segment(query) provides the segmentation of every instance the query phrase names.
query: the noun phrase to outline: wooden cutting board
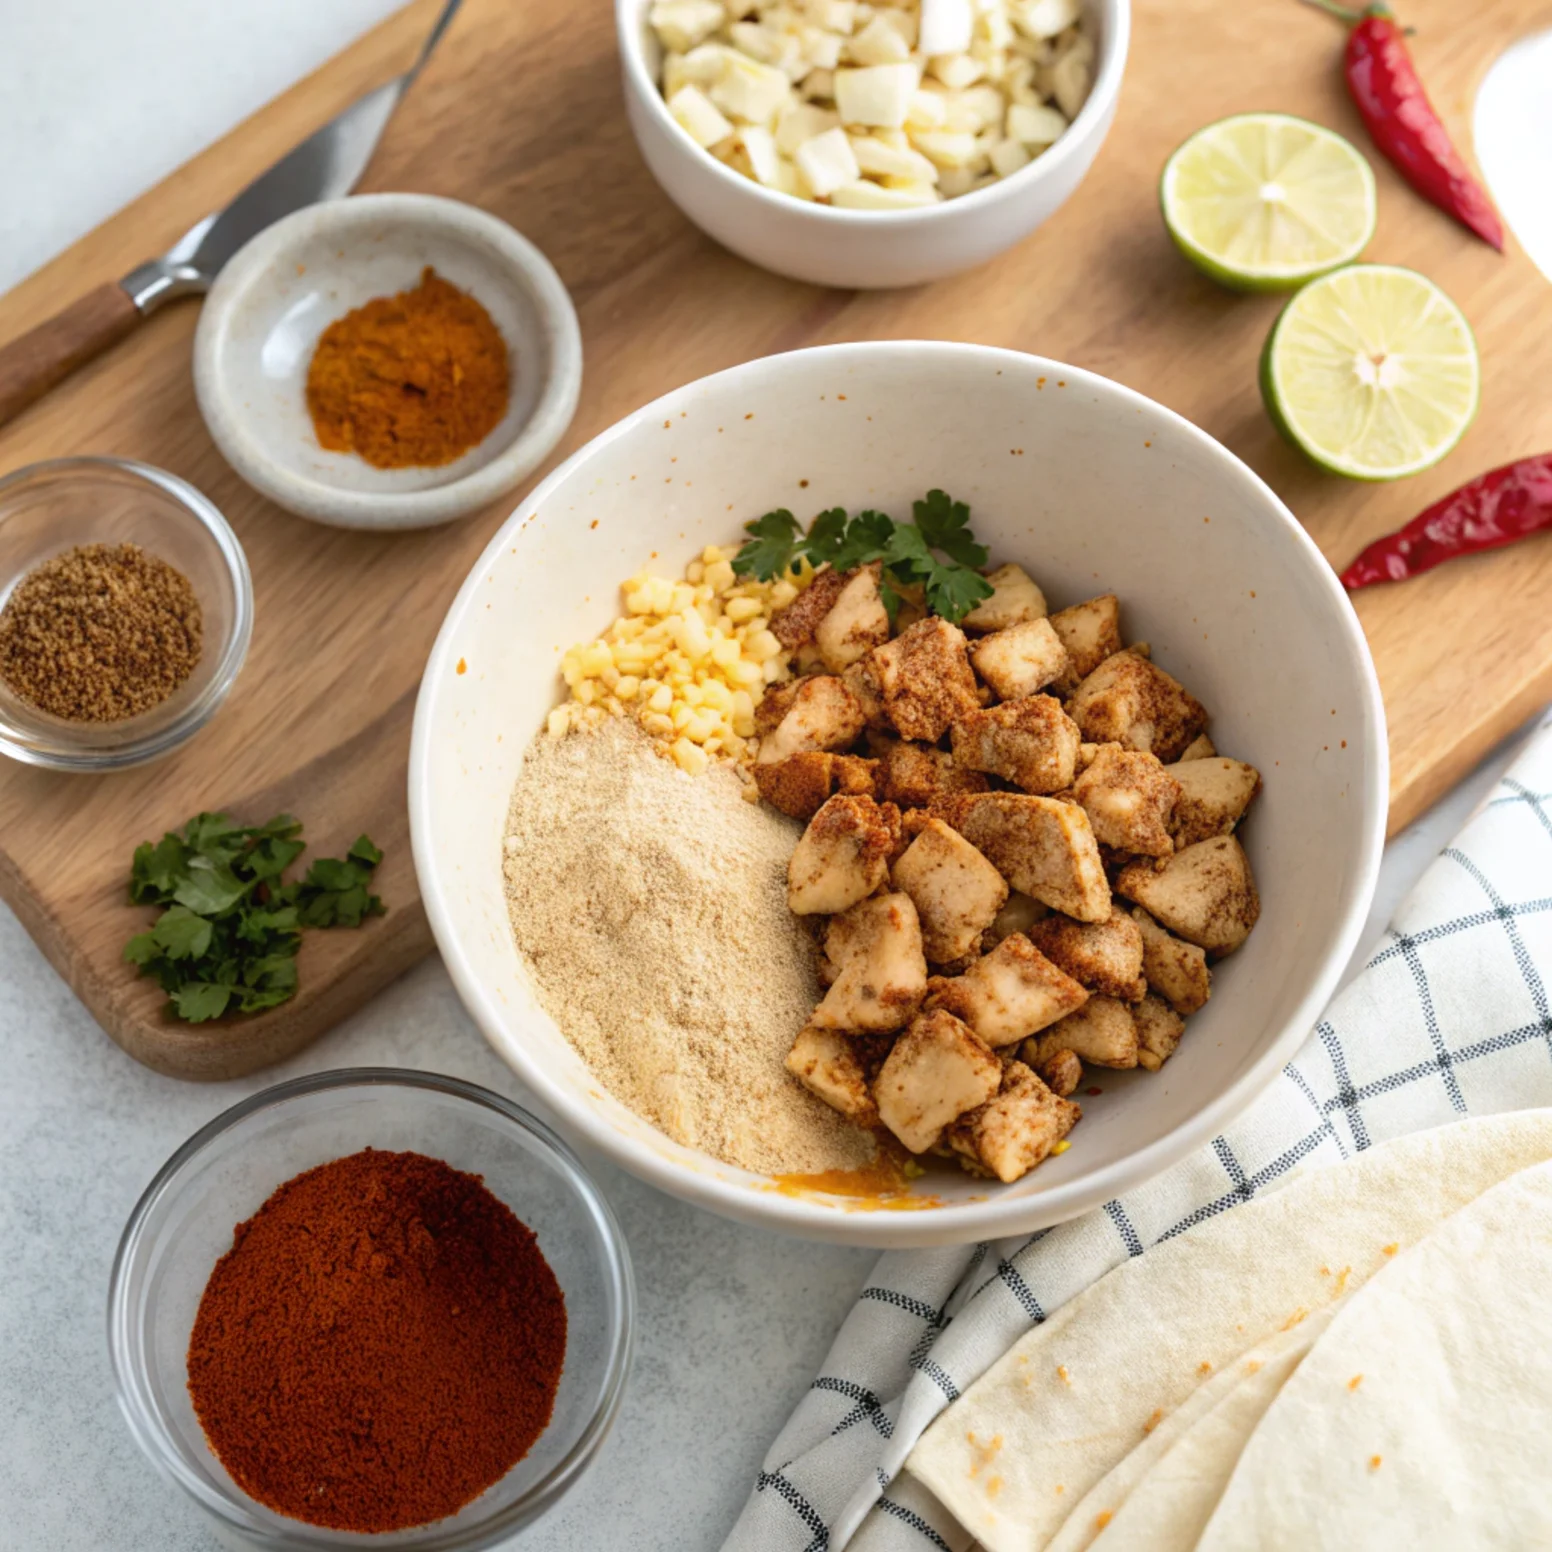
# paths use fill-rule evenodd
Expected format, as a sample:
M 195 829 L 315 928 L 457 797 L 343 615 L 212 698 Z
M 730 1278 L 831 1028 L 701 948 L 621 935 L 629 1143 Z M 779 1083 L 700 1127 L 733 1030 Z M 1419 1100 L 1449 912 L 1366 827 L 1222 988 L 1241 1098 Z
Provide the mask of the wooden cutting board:
M 1279 301 L 1231 296 L 1195 274 L 1173 253 L 1156 212 L 1155 182 L 1168 150 L 1201 124 L 1233 111 L 1276 108 L 1317 119 L 1368 145 L 1339 81 L 1340 26 L 1294 0 L 1140 0 L 1118 119 L 1089 179 L 1052 222 L 1001 260 L 957 279 L 898 293 L 850 294 L 791 284 L 737 261 L 700 235 L 657 188 L 634 150 L 621 104 L 610 6 L 471 0 L 391 126 L 363 187 L 432 192 L 474 202 L 508 220 L 549 254 L 580 308 L 588 364 L 581 408 L 555 462 L 634 407 L 673 386 L 758 355 L 847 339 L 932 336 L 1031 349 L 1110 375 L 1180 411 L 1233 449 L 1279 490 L 1336 565 L 1467 477 L 1515 456 L 1552 449 L 1552 290 L 1519 249 L 1499 257 L 1414 196 L 1376 154 L 1382 211 L 1370 258 L 1410 264 L 1433 277 L 1463 306 L 1479 336 L 1486 375 L 1480 416 L 1460 448 L 1438 469 L 1393 487 L 1365 487 L 1321 475 L 1275 437 L 1254 386 L 1257 355 Z M 0 891 L 110 1035 L 141 1061 L 177 1077 L 224 1079 L 268 1065 L 311 1041 L 433 947 L 411 867 L 404 788 L 410 718 L 422 663 L 457 585 L 516 497 L 461 525 L 382 538 L 332 531 L 284 514 L 243 486 L 214 449 L 196 408 L 188 364 L 197 303 L 169 309 L 0 434 L 0 472 L 46 457 L 99 452 L 143 459 L 181 474 L 217 501 L 244 541 L 254 573 L 258 623 L 248 664 L 225 709 L 194 742 L 158 765 L 94 779 L 6 766 L 0 773 Z M 158 992 L 120 963 L 121 946 L 147 915 L 124 902 L 131 848 L 207 807 L 259 821 L 283 807 L 303 818 L 315 854 L 326 854 L 366 830 L 388 851 L 378 879 L 391 912 L 362 930 L 311 934 L 302 951 L 300 995 L 266 1016 L 196 1028 L 166 1021 Z M 1358 597 L 1391 719 L 1392 830 L 1412 820 L 1552 691 L 1552 538 Z M 437 6 L 417 0 L 0 300 L 1 339 L 163 248 L 319 123 L 408 63 Z M 1552 22 L 1552 0 L 1479 0 L 1469 14 L 1445 0 L 1406 0 L 1416 57 L 1452 133 L 1469 145 L 1469 106 L 1482 71 L 1511 40 Z

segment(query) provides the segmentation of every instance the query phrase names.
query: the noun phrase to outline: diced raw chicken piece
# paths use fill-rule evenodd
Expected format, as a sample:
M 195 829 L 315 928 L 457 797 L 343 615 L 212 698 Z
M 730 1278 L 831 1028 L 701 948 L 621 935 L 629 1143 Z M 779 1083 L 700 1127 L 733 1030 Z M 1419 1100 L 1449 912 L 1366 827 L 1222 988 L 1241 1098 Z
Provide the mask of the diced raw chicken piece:
M 809 586 L 790 604 L 771 616 L 770 629 L 782 645 L 792 652 L 814 640 L 816 629 L 840 594 L 844 585 L 843 578 L 828 567 L 818 571 Z
M 954 721 L 979 708 L 979 695 L 967 653 L 965 636 L 958 628 L 938 617 L 920 620 L 884 646 L 875 649 L 865 661 L 872 663 L 886 715 L 902 737 L 934 744 Z
M 1066 650 L 1068 662 L 1055 687 L 1056 694 L 1068 695 L 1108 657 L 1121 649 L 1118 600 L 1115 594 L 1106 594 L 1059 611 L 1050 617 L 1051 625 Z
M 1247 858 L 1235 836 L 1217 836 L 1179 851 L 1159 868 L 1148 862 L 1133 863 L 1121 870 L 1116 879 L 1116 891 L 1145 908 L 1154 919 L 1171 932 L 1215 955 L 1228 954 L 1245 940 L 1259 916 L 1259 900 Z
M 1211 739 L 1204 733 L 1192 741 L 1178 758 L 1177 764 L 1206 758 L 1216 755 L 1216 750 Z
M 1203 840 L 1232 831 L 1260 789 L 1261 779 L 1258 770 L 1245 763 L 1212 755 L 1176 765 L 1171 772 L 1181 791 L 1173 812 L 1171 828 L 1176 846 L 1182 849 Z
M 954 722 L 952 741 L 954 759 L 959 764 L 1000 777 L 1036 794 L 1050 794 L 1072 786 L 1080 737 L 1078 727 L 1052 696 L 1037 695 L 969 713 Z
M 771 764 L 756 764 L 754 770 L 755 782 L 762 797 L 783 813 L 804 820 L 811 818 L 832 794 L 875 796 L 877 761 L 825 751 L 804 751 Z
M 1090 991 L 1127 1002 L 1139 1001 L 1147 989 L 1142 975 L 1143 941 L 1140 926 L 1129 916 L 1116 909 L 1108 921 L 1101 923 L 1083 923 L 1055 914 L 1029 928 L 1029 940 L 1056 965 Z
M 1128 1070 L 1138 1065 L 1138 1038 L 1135 1020 L 1127 1004 L 1108 997 L 1091 997 L 1081 1008 L 1024 1044 L 1021 1050 L 1023 1060 L 1038 1069 L 1058 1051 L 1069 1050 L 1089 1065 Z
M 1161 998 L 1151 994 L 1132 1007 L 1138 1042 L 1138 1064 L 1151 1071 L 1157 1071 L 1174 1052 L 1185 1029 L 1185 1020 Z
M 851 572 L 831 607 L 815 628 L 814 641 L 827 668 L 833 673 L 840 673 L 890 638 L 890 621 L 879 590 L 881 565 L 875 562 Z
M 1008 886 L 992 864 L 960 834 L 937 818 L 928 818 L 923 828 L 892 868 L 893 885 L 911 896 L 921 921 L 925 957 L 935 963 L 946 963 L 970 953 L 1007 898 Z
M 1181 1015 L 1188 1015 L 1200 1009 L 1209 1000 L 1211 977 L 1204 950 L 1163 930 L 1141 907 L 1134 907 L 1132 914 L 1143 935 L 1143 972 L 1150 990 L 1159 994 Z
M 1002 1063 L 968 1026 L 944 1010 L 920 1014 L 896 1042 L 874 1084 L 875 1100 L 882 1123 L 913 1153 L 923 1153 L 937 1143 L 946 1125 L 997 1094 L 1002 1078 Z
M 1046 615 L 1046 602 L 1042 591 L 1020 566 L 1010 563 L 996 568 L 985 576 L 994 592 L 963 617 L 962 624 L 968 630 L 980 632 L 994 632 L 1042 618 Z
M 1021 892 L 1011 891 L 1007 901 L 989 926 L 982 940 L 983 951 L 988 952 L 1004 939 L 1016 933 L 1026 933 L 1032 924 L 1044 918 L 1048 913 L 1048 907 Z
M 786 1060 L 787 1070 L 824 1102 L 859 1125 L 868 1128 L 878 1123 L 877 1111 L 864 1068 L 845 1035 L 808 1025 L 801 1031 Z
M 1042 1162 L 1081 1118 L 1081 1107 L 1053 1093 L 1035 1072 L 1020 1061 L 1007 1063 L 997 1096 L 950 1124 L 944 1135 L 949 1147 L 978 1173 L 987 1173 L 1005 1184 L 1014 1182 Z
M 990 785 L 985 776 L 955 764 L 951 755 L 930 745 L 902 741 L 884 734 L 869 733 L 869 747 L 878 758 L 880 795 L 905 810 L 924 807 L 940 796 L 960 792 L 985 792 Z
M 1038 951 L 1024 934 L 1012 934 L 958 977 L 933 977 L 928 985 L 927 1007 L 943 1007 L 968 1024 L 991 1047 L 1005 1047 L 1047 1027 L 1082 1005 L 1089 995 L 1084 988 Z
M 818 675 L 802 680 L 789 700 L 778 724 L 762 739 L 757 758 L 759 764 L 771 764 L 797 753 L 813 750 L 844 750 L 860 736 L 865 722 L 863 708 L 854 695 L 838 677 Z
M 1065 1099 L 1077 1090 L 1082 1078 L 1082 1061 L 1073 1051 L 1062 1049 L 1054 1052 L 1042 1062 L 1036 1073 L 1056 1095 Z
M 865 900 L 832 919 L 826 932 L 825 957 L 837 973 L 810 1022 L 818 1028 L 860 1032 L 886 1032 L 898 1029 L 914 1015 L 924 995 L 927 977 L 919 919 L 911 899 L 903 893 L 888 893 Z
M 1086 921 L 1104 921 L 1110 917 L 1110 889 L 1086 813 L 1080 807 L 1042 796 L 1008 793 L 989 793 L 953 799 L 954 809 L 941 814 L 990 860 L 1012 887 L 1065 914 Z
M 788 897 L 790 910 L 799 915 L 838 913 L 871 894 L 886 879 L 889 859 L 899 833 L 899 815 L 892 804 L 882 807 L 866 796 L 837 795 L 828 799 L 811 820 L 788 865 Z
M 1002 701 L 1010 701 L 1034 695 L 1061 676 L 1067 667 L 1067 652 L 1048 619 L 1041 618 L 995 632 L 972 643 L 970 653 L 974 669 Z
M 1074 781 L 1074 795 L 1088 814 L 1096 839 L 1103 845 L 1138 855 L 1167 856 L 1175 849 L 1169 825 L 1181 787 L 1176 778 L 1152 753 L 1127 750 L 1116 744 L 1098 745 L 1092 760 Z
M 1132 650 L 1112 654 L 1076 687 L 1066 706 L 1087 741 L 1120 744 L 1127 748 L 1151 752 L 1166 763 L 1174 760 L 1205 729 L 1209 714 L 1175 679 Z

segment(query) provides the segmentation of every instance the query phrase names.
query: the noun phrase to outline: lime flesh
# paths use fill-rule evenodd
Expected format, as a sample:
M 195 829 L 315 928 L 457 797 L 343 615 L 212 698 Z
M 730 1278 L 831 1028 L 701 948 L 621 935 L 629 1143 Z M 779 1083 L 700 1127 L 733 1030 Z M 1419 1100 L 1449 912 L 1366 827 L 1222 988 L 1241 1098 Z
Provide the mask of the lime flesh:
M 1206 126 L 1181 145 L 1167 161 L 1160 182 L 1161 211 L 1172 238 L 1191 263 L 1220 283 L 1242 290 L 1290 289 L 1358 257 L 1374 232 L 1377 208 L 1374 178 L 1367 161 L 1346 139 L 1323 127 L 1286 114 L 1260 113 L 1233 116 Z
M 1365 480 L 1394 480 L 1430 467 L 1454 448 L 1475 416 L 1480 393 L 1480 367 L 1474 338 L 1464 315 L 1441 289 L 1415 271 L 1383 265 L 1352 265 L 1313 282 L 1287 303 L 1269 335 L 1261 360 L 1261 388 L 1268 410 L 1280 430 L 1315 462 L 1330 472 Z

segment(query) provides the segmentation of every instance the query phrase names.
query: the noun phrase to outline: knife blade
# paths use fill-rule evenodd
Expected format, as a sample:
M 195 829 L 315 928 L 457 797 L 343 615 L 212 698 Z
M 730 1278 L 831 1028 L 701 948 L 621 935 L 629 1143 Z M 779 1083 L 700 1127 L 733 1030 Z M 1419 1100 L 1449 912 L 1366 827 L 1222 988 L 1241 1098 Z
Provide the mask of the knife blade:
M 463 0 L 447 0 L 412 66 L 402 74 L 358 99 L 254 179 L 226 207 L 203 218 L 164 254 L 139 265 L 117 282 L 107 282 L 0 349 L 0 426 L 68 375 L 128 334 L 139 322 L 170 300 L 207 291 L 226 262 L 256 234 L 297 209 L 350 193 L 363 174 L 393 112 L 451 24 Z

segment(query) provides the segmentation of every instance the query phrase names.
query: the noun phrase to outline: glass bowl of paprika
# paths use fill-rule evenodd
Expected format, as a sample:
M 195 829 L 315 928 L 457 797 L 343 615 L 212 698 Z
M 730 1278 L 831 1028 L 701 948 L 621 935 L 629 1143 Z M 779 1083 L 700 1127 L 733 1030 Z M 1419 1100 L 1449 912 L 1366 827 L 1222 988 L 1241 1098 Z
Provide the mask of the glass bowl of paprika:
M 451 1077 L 387 1067 L 312 1074 L 263 1091 L 220 1115 L 180 1147 L 143 1193 L 125 1228 L 109 1282 L 109 1343 L 121 1408 L 138 1443 L 159 1470 L 204 1507 L 222 1544 L 255 1552 L 382 1545 L 407 1552 L 468 1552 L 500 1543 L 541 1516 L 584 1472 L 609 1430 L 622 1399 L 633 1339 L 634 1290 L 627 1249 L 612 1211 L 571 1150 L 544 1124 L 501 1096 Z

